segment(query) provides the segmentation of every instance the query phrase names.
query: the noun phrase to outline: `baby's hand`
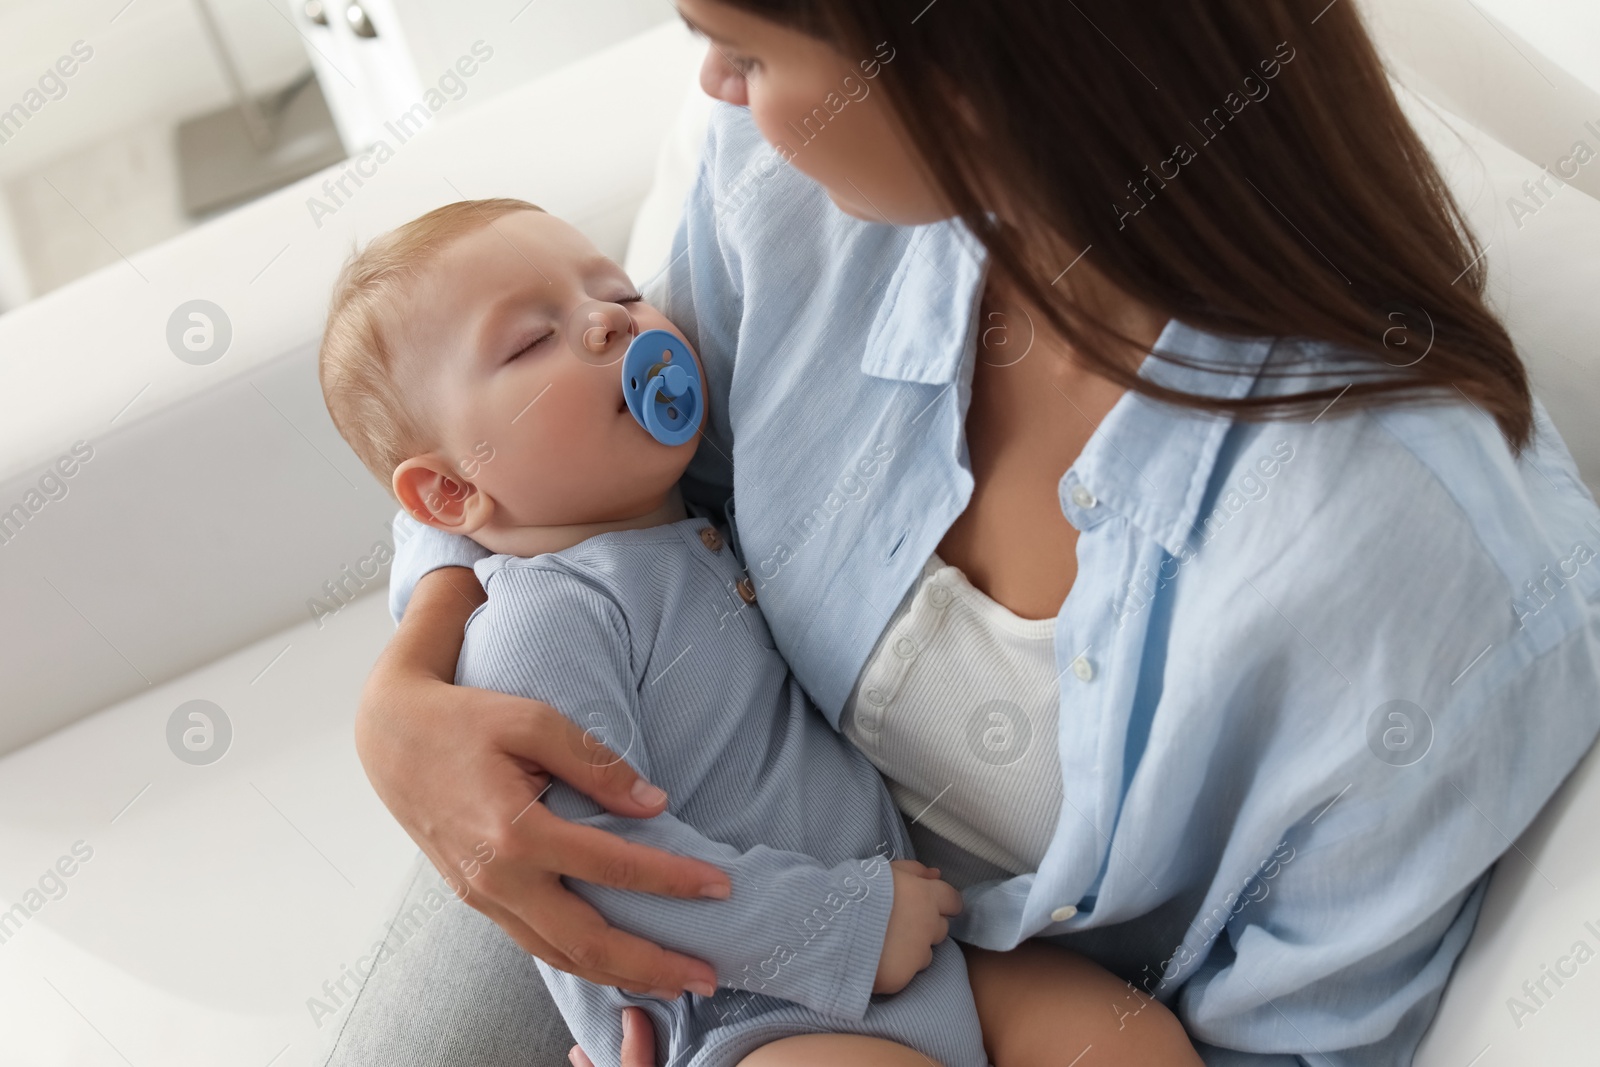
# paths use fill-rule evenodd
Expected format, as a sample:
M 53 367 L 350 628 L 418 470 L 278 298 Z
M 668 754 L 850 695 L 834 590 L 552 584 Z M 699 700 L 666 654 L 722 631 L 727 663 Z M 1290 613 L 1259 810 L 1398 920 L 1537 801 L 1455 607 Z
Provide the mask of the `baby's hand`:
M 883 948 L 873 988 L 873 993 L 895 993 L 907 986 L 914 976 L 932 963 L 932 946 L 942 942 L 948 934 L 947 916 L 959 914 L 963 905 L 958 891 L 938 878 L 939 871 L 912 860 L 898 860 L 891 863 L 894 897 Z

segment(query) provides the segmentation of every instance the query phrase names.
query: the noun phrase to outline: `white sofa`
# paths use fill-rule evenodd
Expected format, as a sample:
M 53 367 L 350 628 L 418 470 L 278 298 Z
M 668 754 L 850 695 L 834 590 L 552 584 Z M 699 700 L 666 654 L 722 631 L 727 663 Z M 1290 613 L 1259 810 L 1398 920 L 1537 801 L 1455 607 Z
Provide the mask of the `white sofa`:
M 0 910 L 20 900 L 29 914 L 0 929 L 0 1062 L 42 1066 L 103 1064 L 308 1065 L 324 1037 L 306 1004 L 375 940 L 414 848 L 373 796 L 354 755 L 349 732 L 361 681 L 392 628 L 382 594 L 387 578 L 365 564 L 387 539 L 392 505 L 336 434 L 322 407 L 313 360 L 329 282 L 353 243 L 449 199 L 521 195 L 576 223 L 642 282 L 660 264 L 693 169 L 708 103 L 692 87 L 701 49 L 675 21 L 432 126 L 404 145 L 319 226 L 305 203 L 343 168 L 298 184 L 0 318 L 0 510 L 27 499 L 48 467 L 80 440 L 92 451 L 52 499 L 0 543 L 0 653 L 4 684 L 0 755 Z M 1586 1022 L 1600 1005 L 1600 962 L 1587 967 L 1533 1016 L 1514 1027 L 1504 1001 L 1581 938 L 1600 946 L 1582 922 L 1600 923 L 1600 857 L 1583 840 L 1600 811 L 1600 772 L 1591 758 L 1499 868 L 1481 923 L 1418 1062 L 1432 1067 L 1580 1061 Z M 1592 486 L 1600 477 L 1595 393 L 1600 204 L 1570 189 L 1518 232 L 1505 232 L 1503 199 L 1537 167 L 1463 122 L 1459 144 L 1442 118 L 1413 103 L 1414 115 L 1486 234 L 1497 298 Z M 191 766 L 168 749 L 168 721 L 179 705 L 199 698 L 223 708 L 233 733 L 224 759 Z M 168 316 L 194 298 L 223 308 L 233 337 L 221 359 L 196 367 L 168 349 Z M 329 600 L 325 583 L 341 582 L 350 601 Z M 338 609 L 314 619 L 309 601 Z

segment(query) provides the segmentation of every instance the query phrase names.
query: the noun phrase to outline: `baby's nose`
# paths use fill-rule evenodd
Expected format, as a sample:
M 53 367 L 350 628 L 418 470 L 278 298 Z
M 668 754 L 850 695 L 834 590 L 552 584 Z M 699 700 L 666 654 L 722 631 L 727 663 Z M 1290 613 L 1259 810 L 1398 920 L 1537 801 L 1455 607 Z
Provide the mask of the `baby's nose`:
M 574 313 L 568 332 L 568 346 L 585 361 L 603 365 L 612 363 L 622 358 L 628 345 L 637 332 L 637 328 L 628 311 L 619 304 L 602 301 L 588 301 Z

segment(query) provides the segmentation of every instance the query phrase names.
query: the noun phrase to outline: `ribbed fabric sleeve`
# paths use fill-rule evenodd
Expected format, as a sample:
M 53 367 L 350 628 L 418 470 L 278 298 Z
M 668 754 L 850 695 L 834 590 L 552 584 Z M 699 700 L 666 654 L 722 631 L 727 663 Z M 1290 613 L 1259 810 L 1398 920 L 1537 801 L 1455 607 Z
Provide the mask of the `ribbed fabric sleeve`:
M 859 1021 L 866 1012 L 893 901 L 892 876 L 885 856 L 873 852 L 875 832 L 857 833 L 849 857 L 826 862 L 804 853 L 760 843 L 738 847 L 710 837 L 681 817 L 686 797 L 669 789 L 669 812 L 648 821 L 614 816 L 566 784 L 555 783 L 544 799 L 554 814 L 661 850 L 706 860 L 729 872 L 733 892 L 727 901 L 675 899 L 569 880 L 570 886 L 617 927 L 714 965 L 720 984 L 797 1002 L 825 1015 Z M 676 756 L 645 709 L 640 688 L 653 692 L 645 657 L 634 651 L 628 616 L 607 591 L 572 567 L 542 566 L 538 559 L 516 561 L 491 573 L 486 583 L 490 596 L 470 620 L 457 682 L 543 700 L 622 753 L 627 762 L 654 782 L 672 782 L 664 762 Z M 728 740 L 751 750 L 720 753 L 725 768 L 777 758 L 764 772 L 772 780 L 802 783 L 818 805 L 874 809 L 873 795 L 863 795 L 855 759 L 814 759 L 818 752 L 848 756 L 842 745 L 769 747 L 771 729 L 764 727 L 732 734 Z M 745 661 L 753 650 L 741 632 L 731 641 L 697 633 L 675 618 L 661 639 L 694 649 L 693 671 L 721 681 L 722 694 L 684 712 L 775 718 L 788 713 L 788 699 L 773 700 L 767 671 L 753 675 Z M 693 794 L 693 819 L 703 827 L 749 819 L 762 800 L 735 786 L 738 774 L 705 778 Z M 669 560 L 652 575 L 641 569 L 640 581 L 681 571 Z M 637 619 L 646 648 L 657 641 L 647 619 Z M 684 745 L 706 744 L 704 731 L 683 734 Z M 818 712 L 800 709 L 823 732 L 828 729 Z M 679 589 L 670 608 L 692 600 Z M 711 576 L 690 571 L 683 578 L 703 581 Z M 686 669 L 682 660 L 654 671 Z

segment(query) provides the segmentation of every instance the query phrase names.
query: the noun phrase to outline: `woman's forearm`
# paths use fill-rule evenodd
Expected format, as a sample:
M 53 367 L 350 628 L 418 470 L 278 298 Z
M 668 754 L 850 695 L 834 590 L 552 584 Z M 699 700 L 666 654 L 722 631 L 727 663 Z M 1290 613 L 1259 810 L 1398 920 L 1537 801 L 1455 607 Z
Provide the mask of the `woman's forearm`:
M 466 621 L 474 610 L 485 601 L 486 595 L 474 572 L 466 567 L 442 567 L 430 572 L 418 581 L 396 633 L 384 651 L 374 671 L 420 674 L 446 682 L 454 681 Z
M 379 763 L 400 760 L 394 746 L 405 746 L 416 725 L 412 717 L 426 714 L 427 704 L 392 696 L 398 690 L 414 690 L 431 682 L 453 683 L 464 636 L 465 622 L 487 597 L 472 568 L 444 567 L 428 572 L 417 583 L 400 624 L 369 673 L 355 723 L 356 748 L 371 781 L 397 818 L 401 815 L 377 770 Z
M 355 746 L 371 781 L 388 807 L 405 823 L 405 816 L 380 769 L 388 764 L 405 765 L 408 744 L 419 727 L 424 735 L 428 724 L 415 721 L 417 716 L 427 717 L 428 703 L 404 698 L 407 691 L 417 692 L 432 682 L 453 683 L 463 641 L 466 619 L 487 597 L 473 570 L 463 567 L 442 567 L 425 574 L 417 583 L 398 628 L 370 670 L 355 721 Z

